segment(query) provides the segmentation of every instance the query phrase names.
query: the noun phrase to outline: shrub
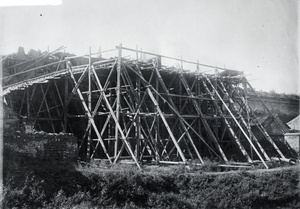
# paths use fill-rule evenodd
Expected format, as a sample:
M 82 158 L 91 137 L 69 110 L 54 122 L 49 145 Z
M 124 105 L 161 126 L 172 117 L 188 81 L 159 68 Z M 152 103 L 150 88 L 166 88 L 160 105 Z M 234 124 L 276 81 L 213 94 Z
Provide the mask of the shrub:
M 180 172 L 176 172 L 176 169 L 169 172 L 144 172 L 133 170 L 129 167 L 118 170 L 115 167 L 110 170 L 99 169 L 95 167 L 82 167 L 76 170 L 73 166 L 59 163 L 45 163 L 33 165 L 28 168 L 23 167 L 23 172 L 12 173 L 11 178 L 5 181 L 4 199 L 3 201 L 5 208 L 126 208 L 255 208 L 259 207 L 264 208 L 274 208 L 278 206 L 289 208 L 299 208 L 300 204 L 299 193 L 299 179 L 298 170 L 294 169 L 268 172 L 252 171 L 240 171 L 228 173 L 217 174 L 211 173 L 207 174 L 198 172 L 192 173 Z M 185 167 L 179 167 L 178 169 L 185 169 Z
M 43 204 L 45 200 L 45 195 L 43 189 L 40 184 L 40 182 L 36 180 L 34 176 L 30 177 L 28 176 L 25 180 L 24 185 L 14 188 L 9 185 L 8 186 L 4 188 L 4 193 L 3 204 L 4 208 L 40 208 Z

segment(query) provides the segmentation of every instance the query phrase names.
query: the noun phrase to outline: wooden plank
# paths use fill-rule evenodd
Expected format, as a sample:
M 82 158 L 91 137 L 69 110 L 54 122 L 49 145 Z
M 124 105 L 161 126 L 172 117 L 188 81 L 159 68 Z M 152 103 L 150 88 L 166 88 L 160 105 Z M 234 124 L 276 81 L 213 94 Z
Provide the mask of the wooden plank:
M 188 163 L 186 162 L 182 162 L 168 161 L 159 161 L 159 163 L 164 164 L 178 165 L 185 165 Z

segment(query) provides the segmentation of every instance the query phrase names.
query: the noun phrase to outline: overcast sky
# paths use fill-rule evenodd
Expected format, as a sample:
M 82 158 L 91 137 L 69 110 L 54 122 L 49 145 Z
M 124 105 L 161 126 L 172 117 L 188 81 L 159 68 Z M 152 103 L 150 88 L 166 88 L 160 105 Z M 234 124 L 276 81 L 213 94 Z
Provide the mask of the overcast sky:
M 102 50 L 113 48 L 121 42 L 125 47 L 133 48 L 137 45 L 145 51 L 176 57 L 182 56 L 184 59 L 217 66 L 244 71 L 252 85 L 258 90 L 268 91 L 273 90 L 280 93 L 300 93 L 299 85 L 298 40 L 298 14 L 299 6 L 296 0 L 183 0 L 90 0 L 63 0 L 61 5 L 53 6 L 26 6 L 0 7 L 0 22 L 1 36 L 0 49 L 2 54 L 16 52 L 19 46 L 24 46 L 26 53 L 31 49 L 46 51 L 48 45 L 51 51 L 63 45 L 67 47 L 66 51 L 77 54 L 87 53 L 90 45 L 93 51 L 97 51 L 100 45 Z

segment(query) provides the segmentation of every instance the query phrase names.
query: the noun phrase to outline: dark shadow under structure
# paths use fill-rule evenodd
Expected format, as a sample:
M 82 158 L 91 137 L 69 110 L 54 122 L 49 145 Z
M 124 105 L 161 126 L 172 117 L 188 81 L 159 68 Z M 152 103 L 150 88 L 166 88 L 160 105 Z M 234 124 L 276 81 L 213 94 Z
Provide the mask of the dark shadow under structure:
M 7 71 L 3 81 L 3 97 L 7 104 L 32 123 L 36 130 L 41 130 L 49 132 L 69 132 L 74 134 L 79 140 L 80 157 L 86 160 L 95 159 L 105 160 L 112 164 L 124 159 L 132 161 L 140 168 L 141 164 L 147 162 L 178 164 L 192 162 L 203 164 L 205 158 L 217 159 L 222 162 L 227 163 L 234 161 L 253 163 L 259 161 L 268 169 L 266 162 L 270 161 L 271 157 L 290 158 L 289 145 L 283 140 L 273 140 L 259 121 L 248 104 L 248 95 L 256 93 L 242 72 L 211 66 L 127 48 L 120 46 L 115 49 L 99 52 L 96 57 L 91 52 L 87 55 L 81 56 L 72 56 L 54 51 L 26 61 L 12 62 L 3 69 Z M 167 67 L 161 64 L 163 59 L 171 59 L 179 62 L 178 67 Z M 52 56 L 57 58 L 38 66 L 36 61 Z M 107 60 L 101 57 L 104 53 L 118 53 Z M 183 68 L 184 64 L 192 67 L 192 71 Z M 141 59 L 145 54 L 153 59 Z M 283 131 L 282 127 L 278 124 L 278 129 Z

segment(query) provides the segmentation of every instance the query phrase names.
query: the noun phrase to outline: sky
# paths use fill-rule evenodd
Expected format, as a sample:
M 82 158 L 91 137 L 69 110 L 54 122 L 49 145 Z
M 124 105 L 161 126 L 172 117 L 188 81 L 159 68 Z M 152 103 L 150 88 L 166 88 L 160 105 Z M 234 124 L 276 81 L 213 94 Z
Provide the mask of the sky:
M 300 8 L 297 0 L 184 0 L 75 0 L 51 0 L 53 5 L 29 6 L 6 6 L 0 1 L 0 53 L 5 54 L 16 52 L 19 46 L 23 46 L 27 53 L 30 49 L 53 50 L 63 45 L 67 47 L 65 51 L 79 55 L 88 53 L 90 46 L 95 51 L 114 48 L 121 42 L 123 46 L 135 49 L 137 45 L 145 51 L 151 52 L 183 59 L 221 67 L 243 71 L 252 85 L 256 90 L 273 91 L 280 93 L 300 93 L 298 38 L 299 19 L 298 14 Z M 4 1 L 14 3 L 16 0 Z M 23 5 L 29 1 L 21 1 Z M 45 1 L 39 0 L 39 4 Z

